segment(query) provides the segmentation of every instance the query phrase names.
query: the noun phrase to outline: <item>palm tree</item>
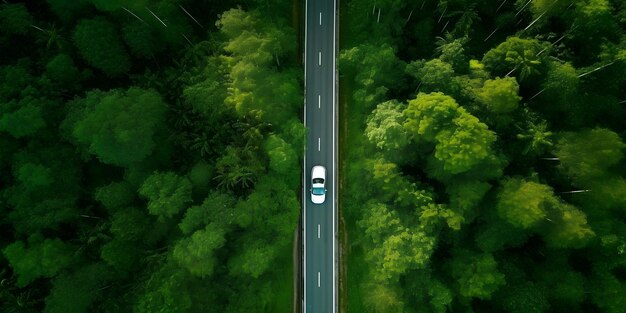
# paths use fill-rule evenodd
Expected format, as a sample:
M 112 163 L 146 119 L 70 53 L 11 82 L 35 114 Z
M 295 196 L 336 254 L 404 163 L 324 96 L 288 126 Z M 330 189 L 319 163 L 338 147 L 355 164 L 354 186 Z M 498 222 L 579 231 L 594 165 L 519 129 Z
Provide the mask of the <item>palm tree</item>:
M 548 130 L 548 126 L 546 121 L 541 121 L 537 123 L 533 121 L 529 121 L 525 130 L 522 130 L 523 133 L 517 134 L 517 138 L 523 140 L 528 141 L 526 146 L 522 154 L 527 154 L 531 153 L 535 155 L 541 154 L 549 147 L 553 146 L 552 137 L 553 133 Z
M 49 49 L 55 46 L 57 50 L 62 50 L 66 47 L 67 41 L 63 35 L 62 36 L 63 29 L 57 29 L 56 24 L 52 23 L 45 29 L 39 27 L 31 24 L 31 28 L 32 27 L 40 31 L 44 35 L 35 40 L 40 43 L 45 43 L 46 49 Z

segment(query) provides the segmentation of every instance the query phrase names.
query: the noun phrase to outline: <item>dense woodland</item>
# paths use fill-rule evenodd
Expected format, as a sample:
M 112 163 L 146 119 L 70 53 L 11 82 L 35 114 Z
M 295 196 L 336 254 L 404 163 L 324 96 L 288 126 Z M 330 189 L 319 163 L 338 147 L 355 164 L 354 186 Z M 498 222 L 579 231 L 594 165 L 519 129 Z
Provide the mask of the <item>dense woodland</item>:
M 305 131 L 299 117 L 303 101 L 302 67 L 298 53 L 292 1 L 106 0 L 44 0 L 38 1 L 1 1 L 0 12 L 0 313 L 160 312 L 291 312 L 293 300 L 292 246 L 299 213 L 299 167 Z
M 347 228 L 347 307 L 349 312 L 501 312 L 524 313 L 559 312 L 626 312 L 626 134 L 626 2 L 619 0 L 415 0 L 348 0 L 342 2 L 341 23 L 342 48 L 338 64 L 341 76 L 342 105 L 346 105 L 347 132 L 342 135 L 344 155 L 341 201 Z

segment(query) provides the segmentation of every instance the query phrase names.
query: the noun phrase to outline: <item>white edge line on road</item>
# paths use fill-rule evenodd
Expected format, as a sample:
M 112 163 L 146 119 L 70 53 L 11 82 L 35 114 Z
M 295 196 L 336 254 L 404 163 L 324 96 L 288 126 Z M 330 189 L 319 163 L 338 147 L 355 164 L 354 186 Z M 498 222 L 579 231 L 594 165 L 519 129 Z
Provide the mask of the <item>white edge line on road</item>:
M 322 225 L 318 224 L 318 240 L 320 238 L 320 234 L 321 226 Z
M 306 142 L 303 147 L 303 177 L 302 194 L 303 212 L 302 210 L 303 218 L 303 240 L 304 244 L 303 253 L 303 280 L 304 290 L 302 307 L 302 311 L 306 313 L 306 245 L 306 194 L 305 190 L 306 186 Z M 304 124 L 306 130 L 306 82 L 307 60 L 306 54 L 307 50 L 307 39 L 308 17 L 308 0 L 305 0 L 305 30 L 304 65 Z
M 320 284 L 321 278 L 321 276 L 319 270 L 318 272 L 318 287 L 321 287 L 321 282 Z
M 333 248 L 333 296 L 333 312 L 336 312 L 336 282 L 337 284 L 336 275 L 336 251 L 335 240 L 336 242 L 335 233 L 336 235 L 335 224 L 336 209 L 335 204 L 337 197 L 336 190 L 337 190 L 336 186 L 337 178 L 335 154 L 336 138 L 335 132 L 336 116 L 336 93 L 335 87 L 337 82 L 336 81 L 336 23 L 337 19 L 336 10 L 336 0 L 333 0 L 333 53 L 332 60 L 333 64 L 332 68 L 333 72 L 333 138 L 333 171 L 334 175 L 333 180 L 333 195 L 335 199 L 333 199 L 333 230 L 332 234 Z
M 321 65 L 321 58 L 322 54 L 320 50 L 319 52 L 319 60 L 318 63 L 320 67 Z
M 318 151 L 321 151 L 321 139 L 322 138 L 318 137 Z

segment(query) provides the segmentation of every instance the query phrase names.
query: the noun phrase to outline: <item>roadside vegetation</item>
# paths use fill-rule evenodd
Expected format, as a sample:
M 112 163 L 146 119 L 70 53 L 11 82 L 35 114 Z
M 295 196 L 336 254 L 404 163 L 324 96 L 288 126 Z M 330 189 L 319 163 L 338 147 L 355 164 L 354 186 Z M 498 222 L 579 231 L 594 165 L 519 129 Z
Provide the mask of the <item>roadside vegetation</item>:
M 624 158 L 626 131 L 626 6 L 623 1 L 603 0 L 496 1 L 476 0 L 364 1 L 346 0 L 342 14 L 342 43 L 338 65 L 348 107 L 343 118 L 347 119 L 347 145 L 342 164 L 345 184 L 341 196 L 349 241 L 344 243 L 347 250 L 348 312 L 500 312 L 523 313 L 560 312 L 623 312 L 626 304 L 626 167 Z
M 292 1 L 90 0 L 51 0 L 43 1 L 5 1 L 0 4 L 0 228 L 0 313 L 160 312 L 290 312 L 292 308 L 292 247 L 299 211 L 300 164 L 305 132 L 299 116 L 303 101 L 301 61 L 296 51 L 296 31 L 292 27 Z

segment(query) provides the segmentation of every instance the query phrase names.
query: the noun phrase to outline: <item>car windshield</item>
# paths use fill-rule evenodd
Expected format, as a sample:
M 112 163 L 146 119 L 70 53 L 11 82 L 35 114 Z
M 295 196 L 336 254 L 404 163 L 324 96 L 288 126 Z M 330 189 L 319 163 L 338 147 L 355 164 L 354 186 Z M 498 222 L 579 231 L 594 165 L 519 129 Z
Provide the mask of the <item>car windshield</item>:
M 312 188 L 312 194 L 317 195 L 324 195 L 325 191 L 324 188 L 320 188 L 318 187 L 316 188 Z

